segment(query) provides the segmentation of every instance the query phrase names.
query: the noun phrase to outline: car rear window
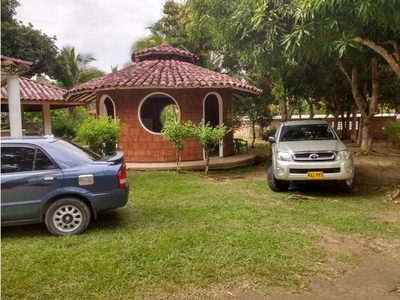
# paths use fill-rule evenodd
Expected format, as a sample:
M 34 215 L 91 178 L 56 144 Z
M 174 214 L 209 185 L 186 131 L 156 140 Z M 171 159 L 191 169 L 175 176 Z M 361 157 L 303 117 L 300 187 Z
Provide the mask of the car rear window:
M 84 148 L 66 141 L 62 140 L 55 140 L 52 144 L 54 147 L 59 148 L 63 150 L 68 152 L 74 156 L 84 161 L 91 162 L 100 160 L 101 156 Z

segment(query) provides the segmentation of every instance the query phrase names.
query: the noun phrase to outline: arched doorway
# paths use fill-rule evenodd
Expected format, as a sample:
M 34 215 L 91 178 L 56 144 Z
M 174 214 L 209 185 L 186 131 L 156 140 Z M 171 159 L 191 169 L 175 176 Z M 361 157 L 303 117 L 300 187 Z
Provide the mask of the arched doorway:
M 100 115 L 106 115 L 114 119 L 116 118 L 115 105 L 111 98 L 109 96 L 105 95 L 103 95 L 100 101 L 99 110 Z
M 212 93 L 207 95 L 204 101 L 204 120 L 206 124 L 209 122 L 211 126 L 217 126 L 223 123 L 222 114 L 222 102 L 220 96 L 217 94 Z M 210 153 L 210 156 L 216 156 L 223 157 L 223 145 L 217 147 L 214 151 Z

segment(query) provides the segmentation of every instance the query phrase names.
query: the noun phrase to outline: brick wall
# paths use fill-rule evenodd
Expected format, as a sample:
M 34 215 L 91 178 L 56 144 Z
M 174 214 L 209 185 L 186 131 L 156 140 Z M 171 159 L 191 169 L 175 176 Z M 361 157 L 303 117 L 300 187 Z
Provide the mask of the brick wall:
M 121 90 L 115 90 L 103 92 L 97 92 L 97 104 L 103 94 L 107 94 L 111 98 L 115 105 L 116 114 L 120 119 L 122 124 L 126 124 L 126 130 L 122 133 L 119 148 L 125 152 L 125 158 L 127 162 L 171 162 L 176 161 L 174 148 L 172 143 L 163 139 L 161 135 L 150 132 L 144 128 L 139 120 L 139 116 L 138 112 L 141 101 L 150 94 L 155 93 L 169 94 L 177 103 L 180 109 L 181 121 L 191 120 L 197 124 L 203 119 L 203 105 L 205 97 L 211 92 L 218 92 L 222 99 L 223 107 L 223 124 L 232 128 L 232 116 L 230 115 L 232 102 L 232 93 L 230 88 L 213 89 L 195 88 L 192 89 L 152 89 L 147 90 L 143 89 Z M 203 160 L 203 152 L 198 142 L 194 140 L 185 142 L 182 157 L 182 161 Z M 224 143 L 223 156 L 234 155 L 233 136 L 233 132 L 230 132 L 224 139 Z

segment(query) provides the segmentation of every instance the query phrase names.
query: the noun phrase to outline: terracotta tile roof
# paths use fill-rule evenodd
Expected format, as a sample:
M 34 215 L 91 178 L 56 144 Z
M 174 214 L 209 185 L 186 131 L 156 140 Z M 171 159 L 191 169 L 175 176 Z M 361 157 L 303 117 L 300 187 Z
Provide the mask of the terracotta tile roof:
M 50 104 L 50 109 L 58 109 L 70 107 L 75 106 L 84 105 L 87 103 L 71 102 L 66 100 L 63 96 L 66 91 L 65 89 L 59 88 L 45 83 L 22 77 L 19 78 L 20 88 L 20 93 L 21 103 L 24 107 L 24 111 L 42 111 L 42 104 Z M 8 101 L 7 80 L 1 85 L 1 111 L 8 111 Z
M 45 83 L 22 77 L 19 78 L 20 90 L 20 95 L 21 101 L 44 101 L 42 102 L 50 101 L 67 102 L 63 95 L 66 91 L 65 89 L 59 88 Z M 1 86 L 1 100 L 8 100 L 7 82 Z
M 195 64 L 198 60 L 197 56 L 185 50 L 182 50 L 165 45 L 162 45 L 135 53 L 132 58 L 136 63 L 118 71 L 90 81 L 74 88 L 68 91 L 64 96 L 71 101 L 83 101 L 88 102 L 94 100 L 96 91 L 101 90 L 135 88 L 188 88 L 215 87 L 213 88 L 229 87 L 232 89 L 235 98 L 249 97 L 261 94 L 262 90 L 226 75 L 206 69 Z

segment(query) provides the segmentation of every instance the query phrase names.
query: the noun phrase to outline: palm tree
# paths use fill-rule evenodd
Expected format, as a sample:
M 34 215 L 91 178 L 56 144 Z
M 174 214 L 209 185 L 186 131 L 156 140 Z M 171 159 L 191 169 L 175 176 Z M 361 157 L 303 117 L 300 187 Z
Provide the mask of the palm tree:
M 118 65 L 114 66 L 111 65 L 111 73 L 114 73 L 118 71 Z
M 166 41 L 166 37 L 160 32 L 150 28 L 151 34 L 145 37 L 139 39 L 134 42 L 131 48 L 131 53 L 132 53 L 148 48 L 150 48 L 164 44 Z
M 57 78 L 57 80 L 60 86 L 66 89 L 70 89 L 78 85 L 86 82 L 92 79 L 104 76 L 106 73 L 97 68 L 88 65 L 96 59 L 89 53 L 76 53 L 74 47 L 68 45 L 62 47 L 59 57 L 61 61 L 61 67 L 63 70 L 62 75 Z

